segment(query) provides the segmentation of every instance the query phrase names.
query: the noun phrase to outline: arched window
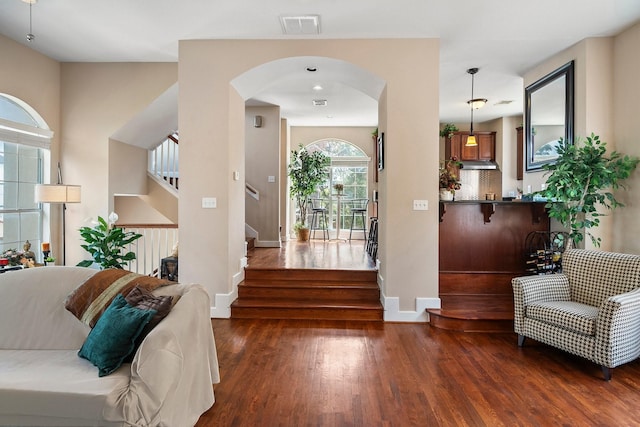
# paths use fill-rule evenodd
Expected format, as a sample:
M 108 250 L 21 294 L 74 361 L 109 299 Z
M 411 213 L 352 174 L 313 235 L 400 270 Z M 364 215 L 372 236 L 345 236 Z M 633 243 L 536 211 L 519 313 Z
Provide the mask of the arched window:
M 35 186 L 43 181 L 44 158 L 48 158 L 48 151 L 53 133 L 48 129 L 40 116 L 25 103 L 9 95 L 0 94 L 0 253 L 13 249 L 22 250 L 25 241 L 29 240 L 33 246 L 31 250 L 37 254 L 40 251 L 34 250 L 41 244 L 43 231 L 43 215 L 42 208 L 35 200 Z
M 336 225 L 335 221 L 337 214 L 337 200 L 331 196 L 335 194 L 334 185 L 338 183 L 342 184 L 345 203 L 348 207 L 348 201 L 354 199 L 368 199 L 368 174 L 370 159 L 363 150 L 350 142 L 338 139 L 323 139 L 307 145 L 306 150 L 311 151 L 321 151 L 331 158 L 330 174 L 326 182 L 320 186 L 318 197 L 330 200 L 330 207 L 329 211 L 330 217 L 329 223 L 333 229 Z M 349 209 L 340 209 L 340 228 L 344 230 L 350 228 L 351 214 Z

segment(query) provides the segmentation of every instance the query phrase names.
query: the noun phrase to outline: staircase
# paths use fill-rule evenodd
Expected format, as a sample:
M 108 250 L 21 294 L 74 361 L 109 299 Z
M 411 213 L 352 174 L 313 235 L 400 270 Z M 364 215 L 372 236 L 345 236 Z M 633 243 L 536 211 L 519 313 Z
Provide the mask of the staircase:
M 380 300 L 380 292 L 376 281 L 377 271 L 303 269 L 290 269 L 246 268 L 245 279 L 238 287 L 238 299 L 231 304 L 231 318 L 295 319 L 375 321 L 383 321 L 383 310 Z

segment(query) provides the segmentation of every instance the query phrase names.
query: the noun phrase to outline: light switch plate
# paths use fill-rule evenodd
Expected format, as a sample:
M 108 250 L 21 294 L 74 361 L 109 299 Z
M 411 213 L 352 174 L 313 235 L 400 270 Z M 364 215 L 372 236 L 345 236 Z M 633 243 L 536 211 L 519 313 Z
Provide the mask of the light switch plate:
M 217 208 L 217 199 L 214 197 L 203 197 L 202 200 L 202 208 L 208 209 Z
M 413 210 L 419 210 L 424 211 L 428 210 L 428 200 L 414 200 L 413 203 Z
M 276 176 L 268 176 L 268 182 L 270 183 L 274 183 L 276 182 L 275 177 Z

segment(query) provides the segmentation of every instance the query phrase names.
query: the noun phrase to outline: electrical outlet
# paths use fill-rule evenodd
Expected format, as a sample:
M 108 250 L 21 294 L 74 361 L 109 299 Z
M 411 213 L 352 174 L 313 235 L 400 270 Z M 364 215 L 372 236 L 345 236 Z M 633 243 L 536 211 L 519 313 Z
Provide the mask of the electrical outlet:
M 413 203 L 413 210 L 420 210 L 424 211 L 428 210 L 428 200 L 414 200 Z

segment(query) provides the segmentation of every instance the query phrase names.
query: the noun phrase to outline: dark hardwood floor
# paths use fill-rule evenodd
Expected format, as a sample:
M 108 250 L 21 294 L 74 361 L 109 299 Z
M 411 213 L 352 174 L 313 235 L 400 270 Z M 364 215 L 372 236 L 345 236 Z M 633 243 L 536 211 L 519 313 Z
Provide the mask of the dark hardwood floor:
M 583 359 L 529 340 L 524 348 L 518 348 L 514 333 L 469 333 L 441 330 L 425 324 L 304 320 L 212 319 L 222 381 L 215 386 L 216 403 L 198 422 L 197 427 L 240 426 L 589 426 L 636 426 L 640 419 L 640 360 L 615 368 L 612 381 L 603 381 L 599 367 Z

